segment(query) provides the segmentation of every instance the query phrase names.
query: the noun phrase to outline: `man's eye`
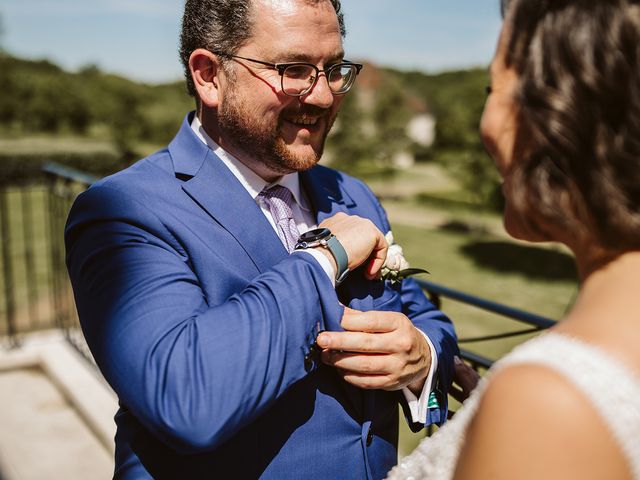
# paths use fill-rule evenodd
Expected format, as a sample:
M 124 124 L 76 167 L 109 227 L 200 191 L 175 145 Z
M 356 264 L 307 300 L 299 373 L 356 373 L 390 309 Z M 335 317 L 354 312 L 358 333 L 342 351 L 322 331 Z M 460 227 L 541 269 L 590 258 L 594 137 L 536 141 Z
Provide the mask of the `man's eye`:
M 295 65 L 287 68 L 285 72 L 287 77 L 296 79 L 300 79 L 307 78 L 311 74 L 310 70 L 308 66 L 301 65 L 299 66 Z

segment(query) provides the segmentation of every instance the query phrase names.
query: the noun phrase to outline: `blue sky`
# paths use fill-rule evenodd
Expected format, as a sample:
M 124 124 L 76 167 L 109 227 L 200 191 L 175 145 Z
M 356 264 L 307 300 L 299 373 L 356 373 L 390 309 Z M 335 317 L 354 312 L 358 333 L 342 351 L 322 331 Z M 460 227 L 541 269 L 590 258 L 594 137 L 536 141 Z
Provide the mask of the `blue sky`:
M 179 26 L 183 0 L 0 0 L 0 14 L 3 25 L 2 46 L 11 53 L 28 58 L 47 58 L 71 70 L 93 63 L 107 71 L 122 74 L 138 80 L 156 83 L 181 79 L 181 69 L 177 55 Z M 344 47 L 351 60 L 368 60 L 380 65 L 434 72 L 457 68 L 489 65 L 500 26 L 499 0 L 342 0 L 348 31 Z

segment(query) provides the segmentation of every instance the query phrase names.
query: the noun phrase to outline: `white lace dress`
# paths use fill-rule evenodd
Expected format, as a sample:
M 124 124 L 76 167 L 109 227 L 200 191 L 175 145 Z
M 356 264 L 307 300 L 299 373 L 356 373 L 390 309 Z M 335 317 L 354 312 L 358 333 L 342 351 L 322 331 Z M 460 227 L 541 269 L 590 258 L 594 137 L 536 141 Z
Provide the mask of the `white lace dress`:
M 598 412 L 610 412 L 612 405 L 625 407 L 615 409 L 615 415 L 607 416 L 606 422 L 626 457 L 634 479 L 640 480 L 640 377 L 597 347 L 558 333 L 547 332 L 521 345 L 496 363 L 453 418 L 432 436 L 423 440 L 413 453 L 403 459 L 389 474 L 387 478 L 393 480 L 407 480 L 430 479 L 444 480 L 452 478 L 468 424 L 475 414 L 480 400 L 492 375 L 506 366 L 518 364 L 541 364 L 561 374 L 575 385 L 590 401 Z

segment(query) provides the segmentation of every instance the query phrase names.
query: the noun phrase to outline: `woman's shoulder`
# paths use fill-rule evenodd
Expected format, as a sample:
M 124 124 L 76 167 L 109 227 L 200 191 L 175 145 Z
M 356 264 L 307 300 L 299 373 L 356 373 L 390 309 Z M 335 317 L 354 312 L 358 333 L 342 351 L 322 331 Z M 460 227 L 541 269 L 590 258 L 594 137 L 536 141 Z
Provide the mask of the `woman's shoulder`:
M 575 352 L 583 346 L 550 334 L 518 349 L 501 361 L 490 377 L 475 416 L 469 425 L 466 444 L 461 454 L 458 472 L 462 478 L 490 478 L 492 471 L 508 472 L 507 478 L 630 478 L 625 458 L 606 421 L 607 417 L 584 391 L 581 385 L 573 381 L 571 376 L 583 378 L 588 375 L 586 367 L 582 368 L 578 358 L 583 354 Z
M 476 418 L 486 417 L 495 427 L 500 425 L 507 429 L 542 426 L 552 428 L 556 426 L 563 428 L 593 417 L 593 408 L 590 402 L 578 388 L 561 373 L 546 364 L 533 363 L 515 363 L 506 365 L 492 375 L 482 396 Z

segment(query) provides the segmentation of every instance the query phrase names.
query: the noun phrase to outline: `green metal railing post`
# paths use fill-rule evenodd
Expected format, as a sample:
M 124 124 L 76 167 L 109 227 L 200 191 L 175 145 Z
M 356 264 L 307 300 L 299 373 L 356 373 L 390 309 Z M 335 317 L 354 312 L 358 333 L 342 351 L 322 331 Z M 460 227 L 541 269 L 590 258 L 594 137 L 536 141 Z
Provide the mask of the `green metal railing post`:
M 15 283 L 13 267 L 13 261 L 11 247 L 12 245 L 10 233 L 10 221 L 8 207 L 8 198 L 9 192 L 7 188 L 0 188 L 0 227 L 2 231 L 2 254 L 3 268 L 4 290 L 6 325 L 10 344 L 13 348 L 19 344 L 17 337 L 17 328 L 15 314 Z

